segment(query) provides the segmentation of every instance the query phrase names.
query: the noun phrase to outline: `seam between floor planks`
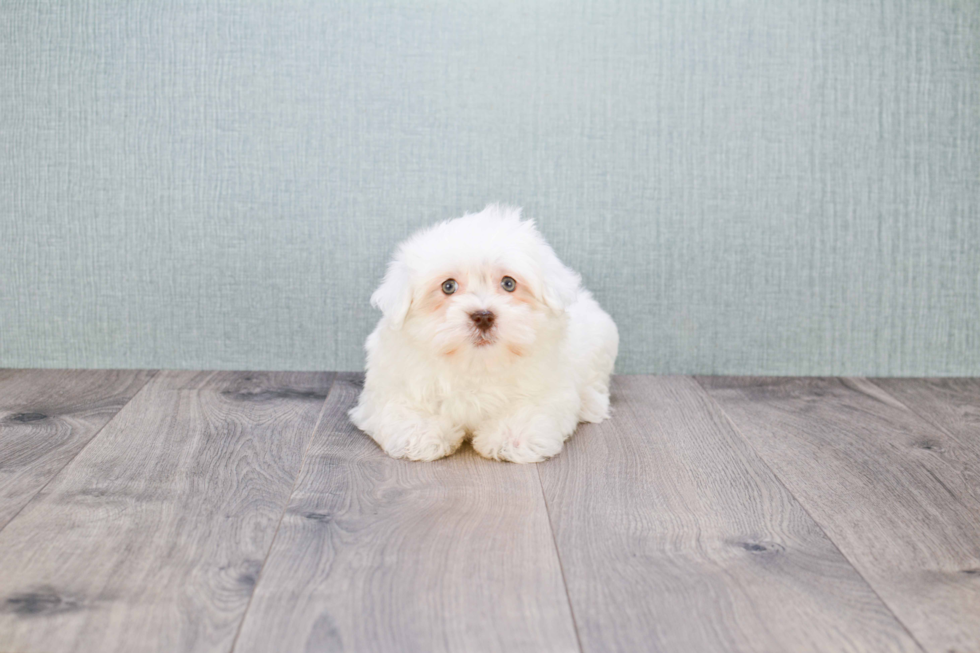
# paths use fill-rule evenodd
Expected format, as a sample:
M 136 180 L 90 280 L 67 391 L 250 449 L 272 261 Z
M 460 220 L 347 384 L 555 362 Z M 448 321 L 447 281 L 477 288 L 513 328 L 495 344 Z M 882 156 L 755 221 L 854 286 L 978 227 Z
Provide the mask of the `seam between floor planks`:
M 370 438 L 350 424 L 347 412 L 360 390 L 362 374 L 341 374 L 329 403 L 333 405 L 319 425 L 307 461 L 235 648 L 240 653 L 276 650 L 521 651 L 580 651 L 544 501 L 533 467 L 483 460 L 467 445 L 451 457 L 427 464 L 389 458 Z
M 283 519 L 291 503 L 303 470 L 305 466 L 314 437 L 328 407 L 331 396 L 337 386 L 336 382 L 340 373 L 334 372 L 330 382 L 330 385 L 310 434 L 290 491 L 284 503 L 272 538 L 270 542 L 247 603 L 239 621 L 231 646 L 228 651 L 232 653 L 237 645 L 246 618 L 252 605 L 252 602 L 263 579 L 263 575 L 279 534 Z
M 96 430 L 83 445 L 62 464 L 20 507 L 15 513 L 0 525 L 0 533 L 24 511 L 41 493 L 47 487 L 88 447 L 94 442 L 117 417 L 147 386 L 159 372 L 159 370 L 104 370 L 108 373 L 120 371 L 127 372 L 145 372 L 147 377 L 132 396 L 117 408 L 110 418 Z M 10 372 L 2 378 L 15 378 L 18 372 L 27 372 L 36 370 L 3 369 L 4 372 Z M 51 370 L 55 372 L 60 370 Z
M 271 547 L 272 528 L 266 529 L 268 546 L 251 536 L 261 520 L 281 519 L 303 458 L 295 444 L 306 450 L 336 375 L 331 373 L 173 372 L 157 376 L 158 395 L 133 397 L 114 422 L 95 446 L 105 450 L 94 454 L 87 449 L 60 479 L 43 503 L 12 522 L 16 531 L 5 530 L 0 555 L 29 562 L 34 571 L 0 563 L 8 609 L 0 612 L 5 634 L 0 649 L 20 650 L 40 645 L 42 649 L 129 650 L 150 635 L 159 647 L 183 635 L 186 650 L 226 649 L 206 635 L 237 632 L 243 613 L 236 618 L 234 604 L 250 601 L 255 586 L 250 567 L 257 553 L 265 560 Z M 78 503 L 83 512 L 101 504 L 112 513 L 131 505 L 133 511 L 119 513 L 124 528 L 159 516 L 169 528 L 156 536 L 128 528 L 126 538 L 94 550 L 89 558 L 54 542 L 36 542 L 38 529 L 53 524 L 66 507 L 65 500 L 74 501 L 90 488 L 87 478 L 111 492 L 91 496 L 115 498 L 115 502 Z M 94 514 L 61 532 L 84 549 L 94 547 L 91 528 L 103 528 L 104 515 Z M 143 556 L 156 572 L 136 567 L 130 575 L 116 567 L 121 560 L 120 543 L 150 552 Z M 162 503 L 140 503 L 143 483 L 169 483 Z M 238 481 L 230 496 L 218 483 L 228 475 L 213 476 L 224 466 Z M 44 562 L 59 545 L 66 555 L 54 566 L 61 570 L 57 575 Z M 183 605 L 173 623 L 173 599 L 205 602 L 202 606 Z M 175 503 L 168 490 L 173 489 L 191 511 L 172 513 Z M 122 620 L 130 626 L 104 629 L 113 615 L 132 617 Z M 151 450 L 144 452 L 128 433 L 141 433 Z M 268 503 L 284 480 L 289 483 L 277 504 Z M 114 465 L 106 478 L 93 466 L 108 461 Z M 209 515 L 215 508 L 233 511 L 222 522 L 219 514 Z M 199 537 L 186 542 L 187 520 Z M 144 573 L 154 574 L 154 582 L 138 583 Z M 162 430 L 175 435 L 168 438 L 153 437 Z M 248 497 L 255 503 L 243 508 L 240 502 Z M 153 479 L 140 472 L 147 465 Z M 210 519 L 197 525 L 194 516 Z M 23 601 L 39 601 L 35 609 Z M 293 465 L 293 476 L 282 478 Z M 194 592 L 199 586 L 210 591 Z
M 614 419 L 581 428 L 558 458 L 538 466 L 543 480 L 548 477 L 546 493 L 555 537 L 572 560 L 561 559 L 572 585 L 567 591 L 581 618 L 577 623 L 585 651 L 632 650 L 884 650 L 923 650 L 788 490 L 707 400 L 707 393 L 691 377 L 649 377 L 642 375 L 614 379 Z
M 699 382 L 716 400 L 773 469 L 779 469 L 785 485 L 795 488 L 798 500 L 820 519 L 821 526 L 924 648 L 935 653 L 979 651 L 974 606 L 980 606 L 971 575 L 980 557 L 978 548 L 977 496 L 972 485 L 979 453 L 975 440 L 965 444 L 924 418 L 875 383 L 862 377 L 698 377 Z M 927 383 L 922 379 L 910 379 L 908 384 Z
M 941 431 L 949 437 L 964 445 L 959 434 L 945 425 L 927 412 L 918 409 L 908 403 L 886 387 L 881 384 L 882 379 L 865 378 L 882 392 L 899 404 L 907 410 Z
M 558 564 L 562 582 L 576 638 L 576 642 L 580 653 L 584 653 L 584 649 L 582 643 L 577 619 L 569 591 L 565 568 L 558 545 L 554 527 L 554 523 L 551 516 L 551 509 L 544 488 L 543 481 L 540 475 L 540 468 L 535 464 L 535 470 L 541 494 L 541 500 L 544 505 L 552 540 L 553 547 Z
M 793 497 L 801 508 L 822 532 L 840 555 L 862 579 L 879 601 L 923 652 L 928 650 L 909 628 L 907 624 L 895 613 L 893 608 L 881 595 L 877 589 L 849 556 L 842 551 L 838 543 L 827 530 L 826 526 L 815 517 L 805 503 L 791 489 L 786 483 L 782 475 L 766 460 L 715 398 L 710 393 L 698 377 L 690 377 L 704 390 L 706 398 L 725 420 L 733 431 L 755 454 L 758 459 L 768 470 L 789 495 Z

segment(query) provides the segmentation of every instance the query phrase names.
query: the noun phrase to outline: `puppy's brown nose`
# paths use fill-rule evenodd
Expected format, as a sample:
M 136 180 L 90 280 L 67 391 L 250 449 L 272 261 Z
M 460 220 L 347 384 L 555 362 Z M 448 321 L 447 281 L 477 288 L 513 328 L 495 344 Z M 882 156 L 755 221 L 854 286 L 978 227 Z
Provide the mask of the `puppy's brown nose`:
M 478 311 L 470 314 L 470 316 L 475 325 L 481 332 L 485 332 L 490 329 L 493 325 L 495 317 L 494 313 L 490 311 Z

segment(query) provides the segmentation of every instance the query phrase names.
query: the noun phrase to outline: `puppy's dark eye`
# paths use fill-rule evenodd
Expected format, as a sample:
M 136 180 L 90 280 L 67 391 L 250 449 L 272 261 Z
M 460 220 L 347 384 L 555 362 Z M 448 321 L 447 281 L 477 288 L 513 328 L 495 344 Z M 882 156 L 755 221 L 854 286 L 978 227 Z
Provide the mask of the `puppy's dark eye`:
M 517 284 L 515 280 L 509 276 L 505 276 L 502 280 L 501 285 L 504 290 L 508 292 L 513 292 L 516 288 Z
M 458 284 L 454 279 L 448 279 L 444 281 L 441 287 L 444 294 L 449 295 L 453 294 L 457 290 Z

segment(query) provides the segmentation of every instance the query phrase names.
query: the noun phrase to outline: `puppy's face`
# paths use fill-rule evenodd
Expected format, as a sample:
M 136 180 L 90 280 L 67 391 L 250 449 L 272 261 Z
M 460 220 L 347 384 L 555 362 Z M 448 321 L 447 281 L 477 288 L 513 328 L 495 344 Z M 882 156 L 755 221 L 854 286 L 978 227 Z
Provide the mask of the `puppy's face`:
M 537 337 L 542 321 L 549 317 L 547 306 L 533 293 L 526 277 L 508 268 L 504 262 L 448 268 L 443 272 L 419 281 L 415 293 L 417 300 L 413 302 L 406 317 L 405 328 L 420 340 L 430 343 L 437 354 L 449 357 L 468 354 L 483 356 L 524 355 Z
M 480 213 L 444 223 L 418 234 L 401 245 L 381 286 L 372 297 L 372 302 L 383 310 L 389 327 L 402 330 L 433 355 L 450 361 L 499 360 L 529 355 L 545 333 L 555 333 L 562 323 L 564 308 L 578 289 L 578 277 L 561 264 L 530 221 L 521 221 L 519 211 L 493 206 Z

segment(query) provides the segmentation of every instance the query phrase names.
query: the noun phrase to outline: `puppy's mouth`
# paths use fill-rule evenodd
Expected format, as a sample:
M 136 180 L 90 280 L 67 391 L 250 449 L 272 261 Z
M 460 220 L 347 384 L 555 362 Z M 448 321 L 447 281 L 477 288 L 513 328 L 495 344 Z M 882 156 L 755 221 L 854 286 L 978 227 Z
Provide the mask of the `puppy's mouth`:
M 491 333 L 479 332 L 474 336 L 473 342 L 474 346 L 478 348 L 483 347 L 490 346 L 494 344 L 496 340 Z

